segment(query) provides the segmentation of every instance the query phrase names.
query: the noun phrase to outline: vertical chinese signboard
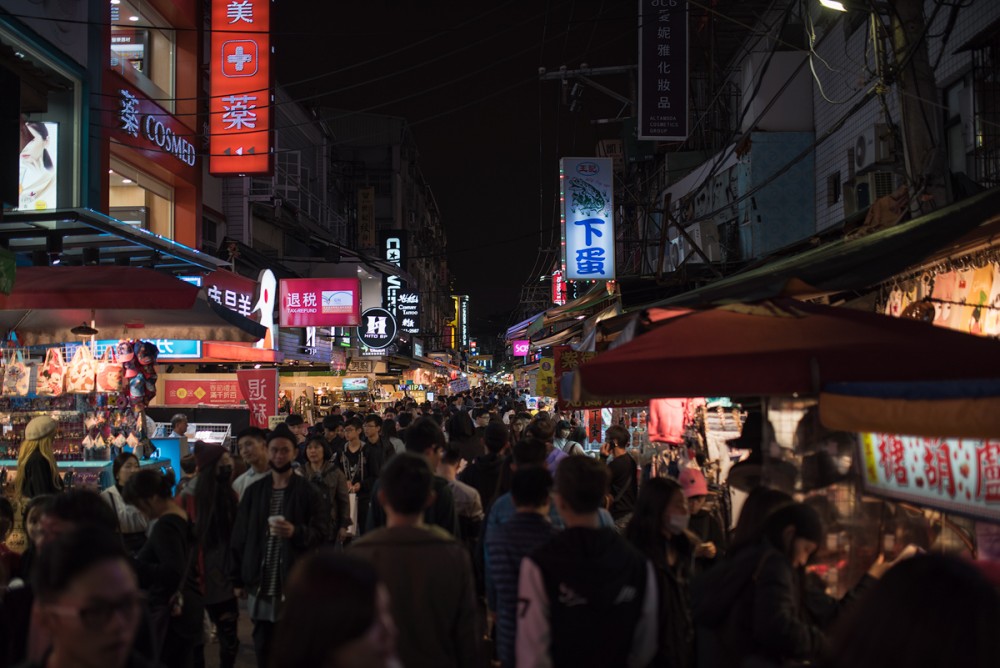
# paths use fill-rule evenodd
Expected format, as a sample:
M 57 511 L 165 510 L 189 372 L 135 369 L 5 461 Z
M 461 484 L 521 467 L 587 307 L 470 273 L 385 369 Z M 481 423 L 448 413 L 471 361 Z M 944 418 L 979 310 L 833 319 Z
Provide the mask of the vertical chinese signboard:
M 567 285 L 564 279 L 562 269 L 558 269 L 552 272 L 551 281 L 551 300 L 556 305 L 564 305 L 567 300 Z
M 1000 440 L 985 440 L 918 437 L 866 432 L 860 439 L 862 460 L 864 464 L 864 489 L 868 493 L 993 522 L 1000 522 Z
M 639 0 L 639 31 L 638 140 L 685 141 L 689 132 L 688 93 L 688 4 L 685 0 Z
M 590 351 L 575 351 L 569 346 L 557 346 L 553 348 L 554 356 L 554 383 L 558 398 L 559 410 L 580 410 L 595 409 L 603 407 L 627 408 L 634 407 L 648 407 L 648 399 L 638 398 L 622 398 L 613 400 L 591 401 L 572 401 L 572 390 L 574 375 L 579 367 L 597 356 L 598 353 Z
M 374 248 L 376 241 L 375 202 L 375 189 L 371 187 L 358 189 L 358 205 L 357 242 L 358 248 L 363 250 Z
M 270 0 L 212 0 L 210 76 L 210 172 L 215 175 L 244 174 L 270 174 L 272 170 L 271 131 L 272 85 L 270 63 Z
M 237 371 L 237 375 L 240 393 L 245 401 L 250 412 L 250 425 L 267 430 L 269 417 L 278 414 L 278 369 L 247 369 Z
M 611 158 L 563 158 L 560 162 L 560 194 L 562 205 L 562 257 L 565 280 L 613 280 L 615 276 L 615 244 L 613 188 L 613 166 Z
M 398 292 L 397 311 L 397 317 L 399 324 L 400 331 L 412 334 L 418 334 L 420 321 L 420 295 L 416 292 Z

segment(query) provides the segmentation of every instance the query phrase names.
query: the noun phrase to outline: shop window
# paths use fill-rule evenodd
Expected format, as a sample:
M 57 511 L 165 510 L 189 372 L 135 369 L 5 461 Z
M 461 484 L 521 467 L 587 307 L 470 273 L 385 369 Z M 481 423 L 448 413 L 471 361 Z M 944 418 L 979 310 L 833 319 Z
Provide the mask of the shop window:
M 12 30 L 8 30 L 0 20 L 0 67 L 14 75 L 19 83 L 19 97 L 16 102 L 20 117 L 19 128 L 18 195 L 15 208 L 37 210 L 80 206 L 80 166 L 83 162 L 81 151 L 82 101 L 81 78 L 69 65 L 62 64 Z
M 166 21 L 147 4 L 136 0 L 111 0 L 111 33 L 110 60 L 111 68 L 129 78 L 135 78 L 153 87 L 157 102 L 168 111 L 173 111 L 176 42 L 174 30 L 168 27 Z
M 976 40 L 976 48 L 972 49 L 973 63 L 972 83 L 973 87 L 973 99 L 975 180 L 985 187 L 1000 185 L 1000 30 L 993 29 L 990 33 Z
M 113 217 L 167 238 L 173 239 L 173 214 L 174 192 L 170 186 L 116 159 L 112 159 L 111 168 L 109 172 L 109 214 Z

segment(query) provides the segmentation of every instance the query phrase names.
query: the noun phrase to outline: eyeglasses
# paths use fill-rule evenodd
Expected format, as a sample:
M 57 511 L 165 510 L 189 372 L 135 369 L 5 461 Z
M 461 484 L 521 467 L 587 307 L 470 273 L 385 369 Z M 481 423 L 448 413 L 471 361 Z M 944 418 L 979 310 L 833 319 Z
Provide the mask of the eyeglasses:
M 127 595 L 116 600 L 96 600 L 88 605 L 82 607 L 50 605 L 45 607 L 50 611 L 66 616 L 77 616 L 85 628 L 92 631 L 101 630 L 110 622 L 114 614 L 119 613 L 129 620 L 134 619 L 138 612 L 140 607 L 146 599 L 141 592 Z

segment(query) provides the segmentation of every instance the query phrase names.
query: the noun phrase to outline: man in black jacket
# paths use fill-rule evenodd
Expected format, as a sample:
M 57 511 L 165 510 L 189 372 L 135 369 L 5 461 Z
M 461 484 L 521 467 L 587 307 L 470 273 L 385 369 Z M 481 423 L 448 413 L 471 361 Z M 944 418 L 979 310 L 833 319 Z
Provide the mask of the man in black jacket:
M 240 503 L 231 539 L 233 579 L 238 595 L 247 592 L 249 614 L 254 623 L 253 636 L 258 665 L 266 667 L 275 622 L 278 618 L 284 583 L 295 560 L 309 550 L 321 546 L 330 534 L 329 515 L 320 493 L 304 478 L 294 475 L 291 465 L 296 455 L 295 435 L 280 427 L 268 436 L 268 452 L 271 475 L 256 482 L 247 489 Z
M 436 525 L 442 528 L 456 538 L 462 538 L 454 497 L 448 483 L 444 478 L 435 475 L 432 482 L 433 502 L 424 513 L 424 522 L 429 525 Z M 436 469 L 440 453 L 447 445 L 443 432 L 431 418 L 421 418 L 408 428 L 405 443 L 407 452 L 411 452 L 425 457 L 432 470 Z M 365 529 L 365 533 L 386 525 L 387 517 L 379 497 L 380 484 L 377 480 L 372 489 L 370 506 Z

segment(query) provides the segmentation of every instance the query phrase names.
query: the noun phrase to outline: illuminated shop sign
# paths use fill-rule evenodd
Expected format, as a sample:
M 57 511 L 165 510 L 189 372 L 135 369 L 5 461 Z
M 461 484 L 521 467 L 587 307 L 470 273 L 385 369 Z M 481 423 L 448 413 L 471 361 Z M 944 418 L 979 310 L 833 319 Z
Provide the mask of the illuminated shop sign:
M 412 334 L 419 333 L 420 294 L 416 292 L 399 292 L 397 302 L 397 314 L 399 327 L 400 331 Z
M 962 514 L 993 522 L 1000 522 L 1000 440 L 987 440 L 906 436 L 878 433 L 861 434 L 861 451 L 864 468 L 863 483 L 866 492 L 948 512 Z
M 560 161 L 560 193 L 562 205 L 562 256 L 565 280 L 613 280 L 615 276 L 615 235 L 613 215 L 613 164 L 611 158 L 565 158 Z
M 115 87 L 114 93 L 117 100 L 112 112 L 114 116 L 110 124 L 112 136 L 121 143 L 142 150 L 154 162 L 182 175 L 187 180 L 194 181 L 198 162 L 197 151 L 192 141 L 193 131 L 156 103 L 126 82 L 124 78 L 112 71 L 106 74 Z
M 399 268 L 402 267 L 407 252 L 405 231 L 399 230 L 381 230 L 379 235 L 382 257 L 385 261 Z M 385 275 L 383 281 L 383 307 L 392 313 L 394 317 L 399 317 L 399 294 L 405 288 L 405 283 L 399 276 Z
M 288 279 L 280 281 L 280 327 L 311 327 L 356 326 L 360 320 L 360 282 L 355 279 Z
M 272 167 L 271 144 L 271 127 L 272 89 L 270 63 L 271 48 L 269 30 L 270 0 L 212 0 L 210 79 L 210 172 L 216 175 L 239 174 L 270 174 Z

